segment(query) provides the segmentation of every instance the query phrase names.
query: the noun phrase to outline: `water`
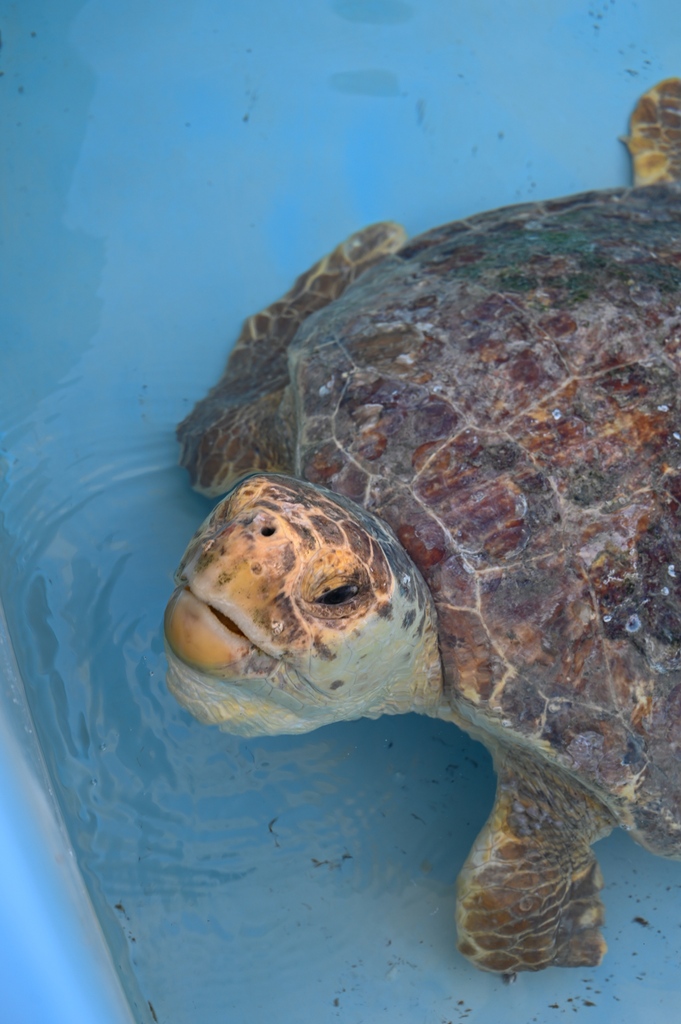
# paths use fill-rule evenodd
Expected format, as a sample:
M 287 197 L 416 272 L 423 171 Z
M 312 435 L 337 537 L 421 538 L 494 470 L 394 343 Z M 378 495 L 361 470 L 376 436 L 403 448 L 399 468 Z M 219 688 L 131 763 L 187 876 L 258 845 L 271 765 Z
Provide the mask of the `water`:
M 241 319 L 282 292 L 298 272 L 363 222 L 397 216 L 413 231 L 486 206 L 624 181 L 624 160 L 613 141 L 638 90 L 681 68 L 670 60 L 672 8 L 663 2 L 593 9 L 566 0 L 547 11 L 508 4 L 498 26 L 484 9 L 383 1 L 288 5 L 163 4 L 162 8 L 96 0 L 49 5 L 35 2 L 8 9 L 3 30 L 7 131 L 12 147 L 7 222 L 13 259 L 4 278 L 0 528 L 1 594 L 36 730 L 80 868 L 138 1020 L 179 1024 L 242 1021 L 318 1022 L 553 1021 L 575 1011 L 622 1024 L 676 1019 L 681 945 L 681 867 L 647 855 L 621 832 L 598 845 L 606 883 L 608 958 L 594 971 L 550 971 L 507 986 L 470 968 L 454 951 L 454 879 L 493 799 L 493 778 L 487 753 L 453 727 L 412 716 L 334 726 L 306 736 L 241 741 L 195 723 L 165 691 L 160 623 L 175 564 L 209 504 L 190 492 L 176 461 L 174 425 L 217 376 Z M 582 115 L 595 87 L 603 100 L 587 127 Z M 510 54 L 522 54 L 526 75 L 513 78 Z M 556 96 L 570 97 L 560 126 L 555 115 Z

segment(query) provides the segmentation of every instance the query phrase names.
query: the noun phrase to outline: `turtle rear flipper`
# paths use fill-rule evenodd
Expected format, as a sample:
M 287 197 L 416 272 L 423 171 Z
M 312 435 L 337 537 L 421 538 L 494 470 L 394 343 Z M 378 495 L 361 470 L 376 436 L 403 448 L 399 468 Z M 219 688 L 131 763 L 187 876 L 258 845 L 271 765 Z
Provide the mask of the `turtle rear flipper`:
M 478 837 L 459 876 L 457 914 L 460 951 L 482 969 L 506 974 L 540 970 L 549 966 L 594 966 L 600 962 L 607 948 L 599 929 L 605 916 L 599 894 L 603 881 L 591 844 L 608 833 L 615 823 L 606 808 L 585 790 L 569 784 L 547 766 L 532 763 L 513 752 L 511 762 L 500 765 L 497 797 L 489 819 Z
M 289 386 L 287 349 L 301 323 L 310 315 L 339 297 L 364 270 L 401 247 L 407 237 L 402 227 L 392 222 L 382 222 L 370 226 L 352 235 L 298 278 L 288 293 L 265 309 L 246 320 L 219 382 L 178 427 L 177 435 L 182 447 L 180 463 L 188 469 L 194 488 L 209 496 L 221 495 L 239 478 L 252 471 L 293 472 L 294 415 Z
M 633 162 L 635 186 L 642 186 L 667 182 L 681 182 L 681 78 L 669 78 L 657 84 L 640 98 L 631 116 L 630 125 L 631 135 L 623 140 L 629 149 Z

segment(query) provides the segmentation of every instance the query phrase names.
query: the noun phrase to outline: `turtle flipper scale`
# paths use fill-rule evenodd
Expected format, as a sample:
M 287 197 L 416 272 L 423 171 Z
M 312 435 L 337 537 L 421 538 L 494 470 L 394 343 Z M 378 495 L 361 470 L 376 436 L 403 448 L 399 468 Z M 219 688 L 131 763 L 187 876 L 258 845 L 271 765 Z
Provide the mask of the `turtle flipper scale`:
M 210 496 L 222 495 L 238 478 L 252 471 L 293 472 L 294 415 L 289 386 L 288 347 L 301 323 L 310 315 L 339 297 L 364 270 L 401 247 L 406 237 L 403 228 L 392 222 L 381 222 L 365 228 L 352 235 L 300 276 L 288 293 L 265 309 L 247 319 L 231 353 L 220 381 L 178 427 L 177 435 L 182 447 L 180 463 L 188 469 L 194 488 Z
M 681 78 L 669 78 L 657 84 L 640 98 L 632 114 L 630 124 L 631 135 L 624 140 L 632 156 L 635 186 L 643 186 L 667 182 L 681 182 Z
M 549 966 L 594 966 L 600 962 L 607 948 L 599 930 L 605 916 L 599 894 L 604 882 L 590 843 L 610 832 L 614 822 L 606 808 L 584 789 L 568 788 L 556 771 L 531 763 L 513 753 L 512 765 L 501 764 L 495 805 L 464 866 L 458 880 L 457 921 L 460 951 L 480 968 L 505 974 L 540 970 Z

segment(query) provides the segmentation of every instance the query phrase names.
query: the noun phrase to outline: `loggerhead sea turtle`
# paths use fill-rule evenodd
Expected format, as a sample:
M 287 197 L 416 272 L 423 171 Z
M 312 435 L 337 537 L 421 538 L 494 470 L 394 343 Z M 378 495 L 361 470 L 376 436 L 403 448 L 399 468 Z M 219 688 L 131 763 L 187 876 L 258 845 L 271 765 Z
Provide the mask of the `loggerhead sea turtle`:
M 681 857 L 681 183 L 681 80 L 669 79 L 648 92 L 635 107 L 629 141 L 637 186 L 506 208 L 440 227 L 406 243 L 400 228 L 388 222 L 361 230 L 300 278 L 284 298 L 247 322 L 219 383 L 178 428 L 183 460 L 197 489 L 214 496 L 232 488 L 189 543 L 166 614 L 169 689 L 197 718 L 242 735 L 305 732 L 331 721 L 414 711 L 453 721 L 489 746 L 499 778 L 495 805 L 458 878 L 458 948 L 479 967 L 496 973 L 598 963 L 604 954 L 602 878 L 591 844 L 619 824 L 651 852 Z

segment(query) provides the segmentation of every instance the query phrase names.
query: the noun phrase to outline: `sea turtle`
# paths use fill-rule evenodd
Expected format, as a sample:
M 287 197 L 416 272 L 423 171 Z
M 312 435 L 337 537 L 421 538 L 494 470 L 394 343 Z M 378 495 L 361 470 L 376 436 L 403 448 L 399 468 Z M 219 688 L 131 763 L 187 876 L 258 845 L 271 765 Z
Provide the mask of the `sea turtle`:
M 304 275 L 284 298 L 247 322 L 219 383 L 178 428 L 183 460 L 197 489 L 214 496 L 232 488 L 189 543 L 166 614 L 169 689 L 199 719 L 242 735 L 303 732 L 336 720 L 414 711 L 453 721 L 489 746 L 499 778 L 495 805 L 458 878 L 458 948 L 480 968 L 499 973 L 599 963 L 604 952 L 601 873 L 590 845 L 618 825 L 657 855 L 681 857 L 681 184 L 681 80 L 669 79 L 647 93 L 636 106 L 629 140 L 638 186 L 510 207 L 439 227 L 407 243 L 396 224 L 375 225 L 357 233 Z

